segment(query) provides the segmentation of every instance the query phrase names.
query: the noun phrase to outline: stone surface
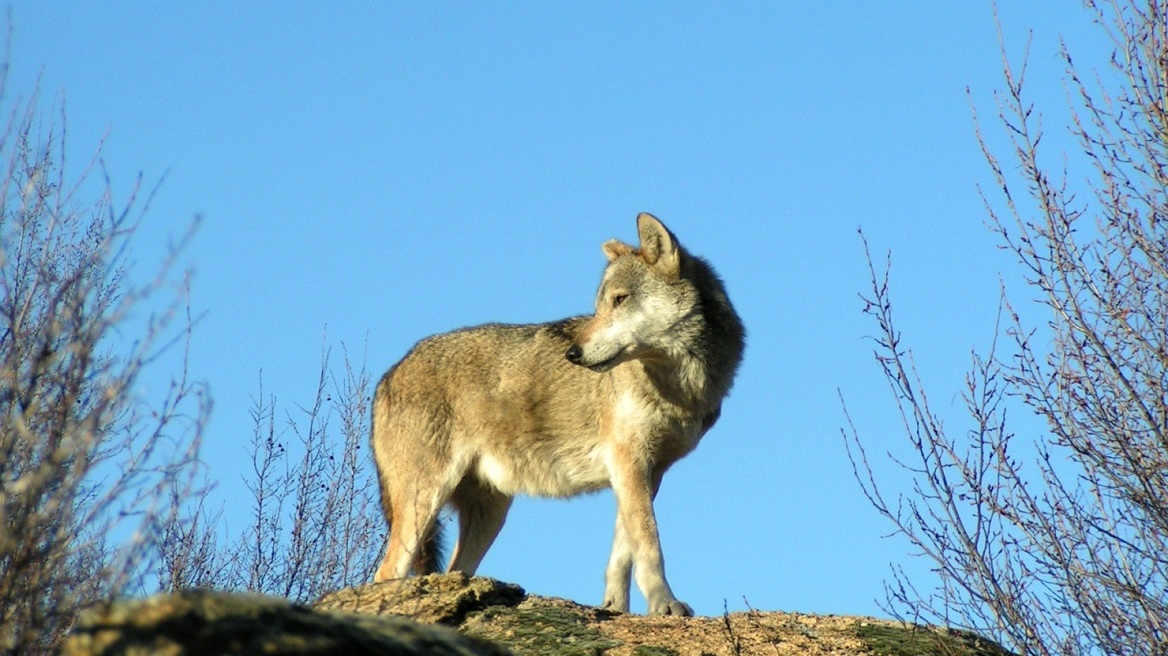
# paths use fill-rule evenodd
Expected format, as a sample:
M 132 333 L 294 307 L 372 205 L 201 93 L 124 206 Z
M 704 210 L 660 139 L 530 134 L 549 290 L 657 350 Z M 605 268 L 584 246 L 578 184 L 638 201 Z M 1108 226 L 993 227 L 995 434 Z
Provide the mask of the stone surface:
M 454 573 L 406 579 L 348 589 L 323 598 L 316 606 L 323 608 L 394 615 L 456 627 L 464 634 L 503 645 L 517 655 L 575 655 L 636 656 L 667 655 L 686 656 L 758 654 L 775 655 L 869 656 L 876 653 L 891 656 L 1008 656 L 1007 652 L 978 636 L 872 618 L 757 611 L 730 613 L 715 617 L 648 617 L 610 612 L 565 600 L 524 594 L 516 585 Z
M 428 654 L 445 656 L 498 655 L 507 653 L 497 646 L 465 636 L 449 628 L 414 622 L 403 618 L 317 610 L 271 597 L 209 592 L 189 592 L 137 600 L 123 600 L 85 610 L 60 652 L 66 656 L 158 654 L 172 656 L 262 653 L 280 655 L 317 655 Z
M 86 611 L 62 651 L 65 655 L 160 654 L 423 654 L 450 655 L 493 654 L 591 656 L 686 656 L 764 654 L 775 656 L 1010 656 L 995 644 L 971 634 L 871 618 L 756 611 L 729 613 L 714 617 L 645 617 L 606 611 L 565 600 L 525 594 L 518 586 L 484 578 L 449 573 L 360 586 L 327 595 L 310 608 L 275 598 L 207 592 L 194 592 L 107 604 Z
M 325 596 L 315 604 L 315 608 L 383 615 L 401 615 L 421 622 L 454 626 L 460 625 L 469 613 L 493 606 L 514 606 L 526 597 L 524 590 L 518 586 L 483 577 L 470 577 L 460 573 L 430 575 L 348 588 Z

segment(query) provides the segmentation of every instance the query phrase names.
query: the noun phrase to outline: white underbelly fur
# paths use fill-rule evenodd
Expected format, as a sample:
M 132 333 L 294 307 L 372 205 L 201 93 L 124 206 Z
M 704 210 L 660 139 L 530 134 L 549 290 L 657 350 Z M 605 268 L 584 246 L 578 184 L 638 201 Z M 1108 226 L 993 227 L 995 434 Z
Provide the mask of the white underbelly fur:
M 507 454 L 511 457 L 499 457 L 491 453 L 479 453 L 476 470 L 479 478 L 490 483 L 505 494 L 512 495 L 524 494 L 538 496 L 566 497 L 584 492 L 600 490 L 609 486 L 609 472 L 603 452 L 599 446 L 595 446 L 586 453 L 567 456 L 535 450 L 522 454 Z

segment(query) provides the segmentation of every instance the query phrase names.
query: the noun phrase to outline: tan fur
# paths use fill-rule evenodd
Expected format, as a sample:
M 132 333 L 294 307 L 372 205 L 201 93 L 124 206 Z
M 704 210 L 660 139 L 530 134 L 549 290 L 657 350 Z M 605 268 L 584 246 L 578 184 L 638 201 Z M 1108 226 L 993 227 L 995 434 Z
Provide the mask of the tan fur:
M 473 574 L 501 528 L 514 495 L 565 497 L 612 487 L 618 506 L 613 548 L 606 571 L 604 606 L 627 613 L 631 571 L 653 614 L 692 614 L 692 610 L 673 595 L 666 578 L 652 502 L 667 468 L 692 450 L 716 419 L 742 356 L 745 332 L 716 275 L 704 261 L 687 253 L 658 219 L 644 213 L 638 217 L 639 248 L 613 240 L 602 245 L 608 264 L 597 297 L 595 315 L 536 325 L 484 325 L 424 339 L 380 380 L 374 399 L 372 445 L 391 533 L 386 554 L 374 580 L 399 578 L 428 567 L 427 544 L 440 508 L 449 503 L 459 513 L 460 533 L 448 569 Z

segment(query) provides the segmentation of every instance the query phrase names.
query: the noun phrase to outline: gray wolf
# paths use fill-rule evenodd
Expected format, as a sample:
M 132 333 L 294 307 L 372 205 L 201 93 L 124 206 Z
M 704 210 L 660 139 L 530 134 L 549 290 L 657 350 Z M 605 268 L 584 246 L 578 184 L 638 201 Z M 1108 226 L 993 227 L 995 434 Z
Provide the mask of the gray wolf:
M 473 574 L 500 530 L 515 494 L 564 498 L 612 487 L 618 506 L 613 545 L 605 574 L 604 608 L 628 613 L 632 571 L 652 615 L 693 615 L 690 606 L 678 600 L 666 580 L 653 503 L 666 469 L 693 449 L 718 418 L 744 351 L 745 330 L 718 276 L 704 260 L 688 253 L 658 219 L 645 213 L 637 217 L 639 247 L 611 239 L 601 247 L 608 261 L 591 316 L 531 325 L 489 324 L 423 339 L 379 381 L 373 402 L 371 442 L 390 531 L 386 554 L 374 578 L 381 581 L 437 570 L 435 522 L 442 507 L 452 505 L 459 519 L 459 533 L 447 570 Z

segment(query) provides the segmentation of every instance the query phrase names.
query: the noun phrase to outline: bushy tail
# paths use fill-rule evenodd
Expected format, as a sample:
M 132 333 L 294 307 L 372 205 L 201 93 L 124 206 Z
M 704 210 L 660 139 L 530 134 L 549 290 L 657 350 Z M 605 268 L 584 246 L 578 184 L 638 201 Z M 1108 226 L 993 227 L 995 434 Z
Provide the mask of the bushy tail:
M 415 557 L 414 564 L 414 569 L 417 574 L 423 575 L 442 571 L 442 562 L 446 557 L 446 546 L 442 529 L 442 520 L 440 516 L 429 528 L 425 536 L 419 543 L 418 552 Z

